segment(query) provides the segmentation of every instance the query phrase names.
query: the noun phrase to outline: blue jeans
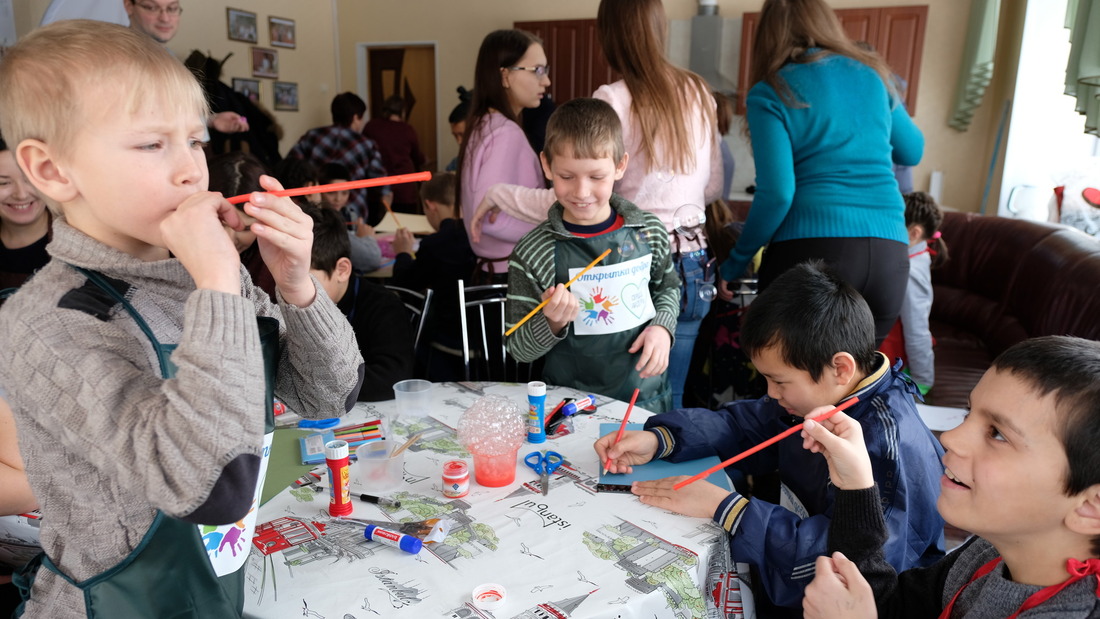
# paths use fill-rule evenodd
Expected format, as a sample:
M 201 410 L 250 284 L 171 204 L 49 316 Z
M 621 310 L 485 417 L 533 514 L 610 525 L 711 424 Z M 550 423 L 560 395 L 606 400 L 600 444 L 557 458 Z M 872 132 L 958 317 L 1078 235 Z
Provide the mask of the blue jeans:
M 681 312 L 678 318 L 674 343 L 670 352 L 668 374 L 672 395 L 672 409 L 683 408 L 683 393 L 695 344 L 703 317 L 708 313 L 711 303 L 700 298 L 699 291 L 706 278 L 705 268 L 708 258 L 705 249 L 674 255 L 674 265 L 681 277 Z

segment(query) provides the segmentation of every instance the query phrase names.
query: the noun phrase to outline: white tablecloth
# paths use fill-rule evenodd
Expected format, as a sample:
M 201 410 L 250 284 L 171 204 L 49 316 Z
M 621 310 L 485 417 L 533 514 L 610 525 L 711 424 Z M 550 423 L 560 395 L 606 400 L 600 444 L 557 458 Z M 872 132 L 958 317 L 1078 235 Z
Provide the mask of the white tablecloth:
M 444 544 L 428 544 L 418 556 L 362 539 L 362 526 L 333 520 L 327 515 L 328 494 L 289 488 L 261 507 L 258 522 L 278 521 L 280 534 L 278 545 L 306 541 L 266 555 L 253 546 L 247 569 L 245 616 L 266 618 L 319 617 L 340 619 L 378 617 L 525 617 L 634 617 L 689 618 L 742 616 L 742 606 L 752 607 L 747 585 L 743 602 L 738 574 L 730 562 L 726 533 L 708 520 L 682 516 L 644 505 L 631 495 L 594 492 L 600 465 L 592 448 L 601 422 L 619 422 L 627 404 L 598 396 L 596 414 L 577 416 L 574 433 L 539 445 L 524 443 L 518 452 L 516 482 L 504 488 L 484 488 L 473 481 L 472 460 L 456 440 L 455 430 L 462 413 L 485 393 L 503 394 L 526 407 L 526 386 L 488 383 L 446 383 L 435 385 L 431 418 L 398 419 L 395 431 L 399 440 L 425 430 L 423 438 L 406 452 L 403 488 L 386 494 L 403 502 L 396 510 L 356 501 L 352 517 L 399 522 L 447 516 L 455 523 Z M 442 463 L 461 458 L 471 464 L 471 490 L 463 499 L 447 499 L 441 494 Z M 521 459 L 535 449 L 552 449 L 564 455 L 565 462 L 552 477 L 548 496 L 540 494 L 537 476 Z M 507 590 L 504 607 L 490 612 L 474 608 L 470 591 L 483 583 L 497 583 Z M 392 411 L 393 401 L 358 405 L 343 421 L 350 423 Z M 546 402 L 548 413 L 563 397 L 581 397 L 575 390 L 549 387 Z M 635 407 L 630 420 L 642 421 L 651 414 Z

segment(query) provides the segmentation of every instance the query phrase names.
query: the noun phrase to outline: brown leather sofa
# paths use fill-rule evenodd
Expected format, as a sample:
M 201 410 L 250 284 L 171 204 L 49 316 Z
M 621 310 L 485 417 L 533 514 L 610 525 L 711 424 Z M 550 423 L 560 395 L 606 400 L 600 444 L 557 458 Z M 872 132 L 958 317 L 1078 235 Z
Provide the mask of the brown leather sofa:
M 936 342 L 935 353 L 936 381 L 927 401 L 932 405 L 966 407 L 969 394 L 995 356 L 1013 344 L 1030 337 L 1046 335 L 1071 335 L 1100 340 L 1100 241 L 1077 230 L 1061 225 L 966 213 L 947 212 L 941 228 L 951 259 L 932 273 L 934 299 L 929 324 Z

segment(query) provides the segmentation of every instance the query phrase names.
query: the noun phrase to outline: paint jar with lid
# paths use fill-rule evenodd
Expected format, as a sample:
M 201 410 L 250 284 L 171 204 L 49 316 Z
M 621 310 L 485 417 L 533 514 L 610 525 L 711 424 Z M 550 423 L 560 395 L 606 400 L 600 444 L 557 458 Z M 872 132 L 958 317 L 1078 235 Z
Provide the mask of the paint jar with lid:
M 469 493 L 470 481 L 469 470 L 466 462 L 462 460 L 455 460 L 444 463 L 443 467 L 442 484 L 444 496 L 448 498 L 460 498 L 465 496 Z

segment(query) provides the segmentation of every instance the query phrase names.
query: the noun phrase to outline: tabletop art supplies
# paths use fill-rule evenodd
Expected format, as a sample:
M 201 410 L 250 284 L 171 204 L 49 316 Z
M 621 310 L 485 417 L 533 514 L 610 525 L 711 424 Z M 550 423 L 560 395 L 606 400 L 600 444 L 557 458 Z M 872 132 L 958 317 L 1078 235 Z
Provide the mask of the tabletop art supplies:
M 560 453 L 553 451 L 545 450 L 541 452 L 535 451 L 527 454 L 524 459 L 525 464 L 536 472 L 539 476 L 540 485 L 541 491 L 544 496 L 548 495 L 550 485 L 549 482 L 550 475 L 554 473 L 564 460 Z
M 380 419 L 371 419 L 366 422 L 313 433 L 300 438 L 299 443 L 302 459 L 302 464 L 322 464 L 325 460 L 324 446 L 329 442 L 335 440 L 342 440 L 348 443 L 353 459 L 357 457 L 355 453 L 356 448 L 366 443 L 384 439 Z
M 546 384 L 541 381 L 532 381 L 527 384 L 528 403 L 529 407 L 528 414 L 527 441 L 536 444 L 545 442 L 547 437 L 545 429 L 545 412 Z
M 487 395 L 480 398 L 462 414 L 458 426 L 458 440 L 473 456 L 475 479 L 478 484 L 489 487 L 501 487 L 512 483 L 515 479 L 518 450 L 526 435 L 526 412 L 514 401 L 501 395 Z
M 373 524 L 369 524 L 364 531 L 364 537 L 369 540 L 376 541 L 392 547 L 398 548 L 410 554 L 418 554 L 422 548 L 423 542 L 419 538 L 379 527 Z
M 692 474 L 703 468 L 709 468 L 721 461 L 716 455 L 704 458 L 674 463 L 665 460 L 655 459 L 641 465 L 632 465 L 632 472 L 612 474 L 605 471 L 600 475 L 596 490 L 601 493 L 618 493 L 631 494 L 631 486 L 634 481 L 650 481 L 669 477 Z M 713 470 L 705 480 L 732 492 L 732 484 L 723 470 Z M 603 422 L 600 426 L 600 436 L 605 435 L 615 430 L 617 424 Z M 630 430 L 643 430 L 643 424 L 633 423 L 625 427 Z
M 640 391 L 638 388 L 635 388 L 631 399 L 615 438 L 613 445 L 618 443 L 621 439 L 628 422 L 631 413 Z M 607 474 L 613 460 L 608 456 L 602 470 L 603 474 Z
M 444 496 L 448 498 L 461 498 L 466 496 L 469 492 L 470 483 L 469 470 L 466 462 L 462 460 L 454 460 L 444 463 L 442 477 L 442 491 Z
M 330 493 L 329 514 L 335 517 L 349 515 L 352 511 L 349 488 L 350 484 L 349 447 L 347 442 L 340 440 L 335 440 L 326 444 L 325 448 L 326 464 L 329 473 Z

